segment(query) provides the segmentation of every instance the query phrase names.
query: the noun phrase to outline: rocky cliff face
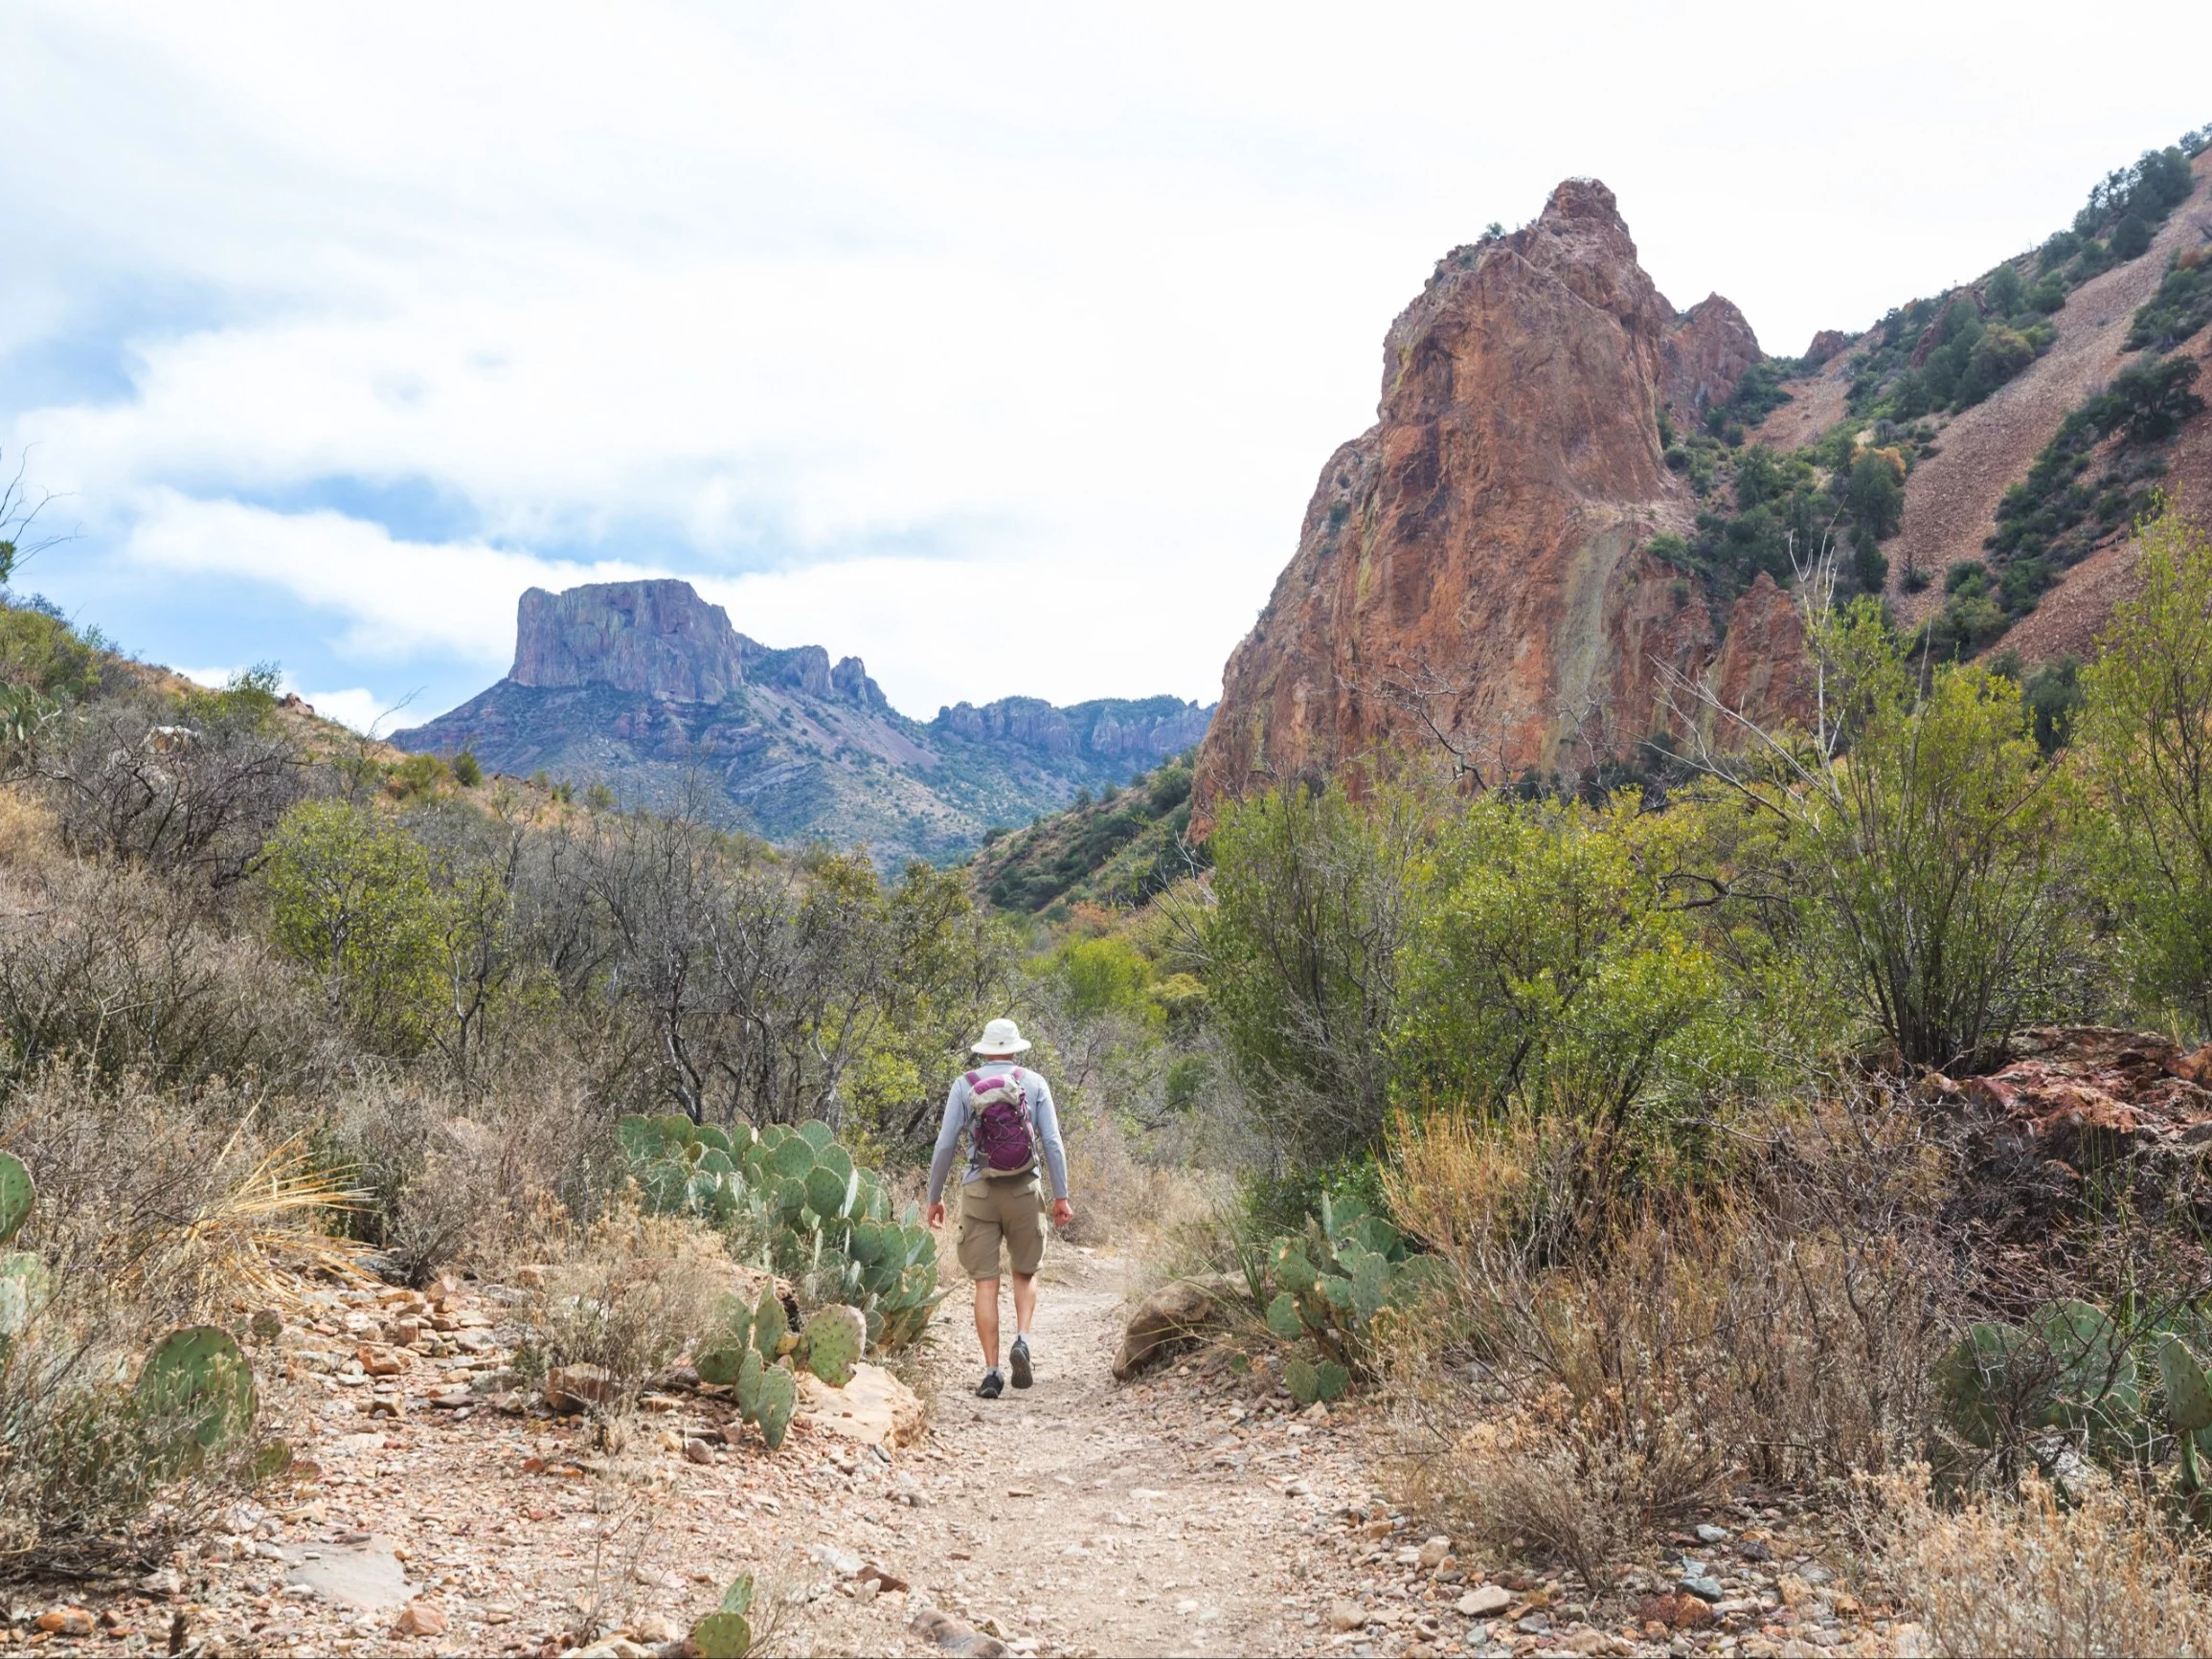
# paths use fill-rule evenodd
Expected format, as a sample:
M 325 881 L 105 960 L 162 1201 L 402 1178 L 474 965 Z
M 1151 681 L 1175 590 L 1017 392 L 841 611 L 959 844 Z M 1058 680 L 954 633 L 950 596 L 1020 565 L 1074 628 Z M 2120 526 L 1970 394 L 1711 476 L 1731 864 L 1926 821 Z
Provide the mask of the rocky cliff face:
M 1252 633 L 1233 653 L 1197 777 L 1201 821 L 1214 800 L 1394 743 L 1429 748 L 1439 734 L 1488 777 L 1583 765 L 1628 751 L 1667 721 L 1662 669 L 1705 674 L 1724 633 L 1682 574 L 1642 550 L 1655 533 L 1687 528 L 1692 502 L 1662 460 L 1657 417 L 1663 407 L 1682 422 L 1727 397 L 1759 350 L 1740 311 L 1717 295 L 1678 315 L 1642 270 L 1611 191 L 1593 180 L 1563 183 L 1533 225 L 1454 251 L 1388 332 L 1378 423 L 1331 457 L 1306 513 L 1297 552 Z
M 601 684 L 645 695 L 692 702 L 717 702 L 743 683 L 743 646 L 725 611 L 701 599 L 688 583 L 677 579 L 585 585 L 555 594 L 532 587 L 519 600 L 516 655 L 508 679 L 520 685 L 549 687 Z

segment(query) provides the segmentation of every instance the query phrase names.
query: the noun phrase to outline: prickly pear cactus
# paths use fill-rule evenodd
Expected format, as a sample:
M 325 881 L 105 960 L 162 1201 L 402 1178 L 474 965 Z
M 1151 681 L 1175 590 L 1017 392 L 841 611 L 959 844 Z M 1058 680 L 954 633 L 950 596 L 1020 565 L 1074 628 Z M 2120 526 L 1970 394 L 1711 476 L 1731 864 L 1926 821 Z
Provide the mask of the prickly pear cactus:
M 746 1615 L 718 1611 L 703 1618 L 694 1625 L 688 1648 L 696 1650 L 704 1659 L 746 1659 L 751 1651 L 753 1636 L 749 1621 Z
M 757 1349 L 748 1348 L 742 1355 L 733 1385 L 733 1392 L 742 1417 L 749 1422 L 757 1422 L 760 1402 L 760 1384 L 766 1364 Z
M 764 1369 L 758 1387 L 757 1409 L 755 1420 L 768 1448 L 773 1452 L 780 1446 L 797 1405 L 797 1383 L 792 1372 L 779 1366 Z
M 733 1293 L 722 1298 L 710 1335 L 701 1343 L 694 1366 L 703 1382 L 725 1386 L 734 1383 L 743 1356 L 752 1351 L 753 1307 Z
M 200 1450 L 214 1450 L 251 1428 L 259 1404 L 251 1369 L 235 1340 L 219 1328 L 203 1326 L 183 1328 L 165 1337 L 146 1358 L 136 1387 L 143 1407 L 151 1415 L 176 1418 L 186 1438 Z
M 807 1320 L 802 1347 L 808 1369 L 832 1387 L 841 1388 L 852 1379 L 853 1367 L 865 1351 L 867 1338 L 865 1318 L 858 1310 L 842 1304 L 819 1308 Z
M 0 1153 L 0 1245 L 11 1241 L 30 1217 L 34 1203 L 34 1185 L 29 1171 L 22 1161 L 10 1154 Z

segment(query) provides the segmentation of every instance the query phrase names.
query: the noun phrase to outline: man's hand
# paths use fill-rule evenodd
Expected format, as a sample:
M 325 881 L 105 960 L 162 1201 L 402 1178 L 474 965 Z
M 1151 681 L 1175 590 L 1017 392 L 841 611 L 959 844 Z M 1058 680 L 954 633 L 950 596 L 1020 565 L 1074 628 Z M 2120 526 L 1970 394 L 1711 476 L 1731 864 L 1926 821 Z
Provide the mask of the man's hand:
M 1051 1210 L 1051 1221 L 1055 1226 L 1064 1228 L 1072 1223 L 1073 1217 L 1072 1204 L 1065 1198 L 1054 1200 Z
M 945 1221 L 946 1207 L 942 1200 L 929 1203 L 926 1218 L 927 1226 L 933 1230 L 940 1228 Z

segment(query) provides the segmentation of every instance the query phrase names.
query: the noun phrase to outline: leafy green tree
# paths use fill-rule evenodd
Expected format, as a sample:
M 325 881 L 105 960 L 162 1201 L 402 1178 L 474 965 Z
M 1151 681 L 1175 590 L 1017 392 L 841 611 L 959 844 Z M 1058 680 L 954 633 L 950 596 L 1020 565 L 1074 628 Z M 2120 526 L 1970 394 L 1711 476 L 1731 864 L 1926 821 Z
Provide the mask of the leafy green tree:
M 1855 518 L 1880 541 L 1894 535 L 1901 526 L 1904 502 L 1902 465 L 1894 452 L 1869 447 L 1862 450 L 1852 463 L 1850 475 L 1850 502 Z
M 2096 796 L 2110 814 L 2113 872 L 2136 981 L 2146 999 L 2180 1011 L 2200 1034 L 2212 1032 L 2212 539 L 2202 527 L 2170 510 L 2138 530 L 2139 595 L 2117 606 L 2095 662 L 2082 672 L 2087 701 L 2081 724 Z
M 1909 1065 L 1945 1066 L 1982 1060 L 2021 1021 L 2045 1011 L 2053 983 L 2051 952 L 2069 930 L 2072 797 L 2057 766 L 2043 763 L 2017 685 L 1976 664 L 1938 666 L 1923 684 L 1870 598 L 1817 628 L 1832 746 L 1825 755 L 1794 756 L 1754 796 L 1792 823 L 1792 844 L 1815 941 L 1833 978 Z
M 1986 297 L 1991 312 L 1998 317 L 2009 317 L 2021 309 L 2025 289 L 2025 284 L 2018 268 L 2010 262 L 1998 267 L 1991 278 L 1986 289 Z
M 370 808 L 332 801 L 308 801 L 290 809 L 265 846 L 260 876 L 270 906 L 273 935 L 282 949 L 324 975 L 330 1010 L 372 1041 L 396 1052 L 420 1048 L 439 994 L 443 942 L 440 901 L 433 887 L 431 860 L 422 846 L 395 824 Z
M 1147 994 L 1153 979 L 1152 964 L 1133 943 L 1123 938 L 1109 936 L 1072 941 L 1055 953 L 1048 971 L 1062 988 L 1064 1012 L 1074 1020 L 1094 1020 L 1119 1015 L 1148 1025 L 1162 1017 Z
M 1208 909 L 1184 915 L 1185 945 L 1201 970 L 1215 1022 L 1256 1115 L 1294 1162 L 1322 1164 L 1375 1145 L 1387 1116 L 1390 1077 L 1389 1045 L 1399 1015 L 1399 961 L 1422 904 L 1433 804 L 1416 788 L 1388 787 L 1357 803 L 1336 780 L 1323 787 L 1288 786 L 1228 808 L 1209 840 L 1216 864 Z
M 1601 806 L 1490 796 L 1476 802 L 1439 836 L 1434 894 L 1423 908 L 1403 972 L 1404 1019 L 1395 1041 L 1398 1093 L 1415 1102 L 1567 1118 L 1589 1148 L 1596 1191 L 1611 1191 L 1622 1173 L 1672 1141 L 1713 1042 L 1721 988 L 1719 970 L 1690 930 L 1666 881 L 1694 824 L 1687 815 L 1641 813 L 1626 794 Z

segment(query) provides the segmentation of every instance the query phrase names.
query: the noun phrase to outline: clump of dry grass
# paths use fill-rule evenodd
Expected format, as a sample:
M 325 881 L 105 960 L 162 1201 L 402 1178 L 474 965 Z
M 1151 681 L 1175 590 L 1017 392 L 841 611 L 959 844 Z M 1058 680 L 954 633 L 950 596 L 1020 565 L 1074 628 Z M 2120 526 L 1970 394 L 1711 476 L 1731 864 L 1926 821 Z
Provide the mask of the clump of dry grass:
M 1925 1467 L 1897 1471 L 1877 1484 L 1882 1510 L 1875 1530 L 1876 1560 L 1883 1579 L 1923 1625 L 1940 1654 L 2102 1655 L 2212 1654 L 2212 1555 L 2202 1536 L 2170 1514 L 2154 1493 L 2097 1476 L 2063 1502 L 2057 1490 L 2031 1475 L 2014 1495 L 1985 1494 L 1953 1511 L 1932 1504 Z
M 695 1222 L 620 1209 L 574 1234 L 568 1258 L 553 1267 L 539 1294 L 526 1311 L 530 1336 L 518 1360 L 529 1373 L 588 1364 L 605 1372 L 610 1395 L 600 1415 L 617 1419 L 631 1410 L 647 1379 L 688 1352 L 706 1330 L 716 1301 L 733 1284 L 732 1265 L 717 1236 Z
M 1500 1419 L 1475 1421 L 1437 1454 L 1405 1460 L 1398 1472 L 1401 1500 L 1498 1549 L 1516 1544 L 1545 1559 L 1568 1562 L 1594 1591 L 1608 1587 L 1614 1565 L 1655 1530 L 1684 1525 L 1723 1493 L 1729 1462 L 1676 1410 L 1634 1405 L 1617 1392 L 1580 1402 L 1559 1387 L 1524 1401 Z
M 507 1077 L 464 1110 L 447 1093 L 419 1077 L 370 1073 L 336 1093 L 328 1110 L 330 1142 L 368 1199 L 355 1229 L 386 1257 L 389 1270 L 411 1285 L 426 1285 L 444 1266 L 461 1260 L 488 1274 L 519 1262 L 543 1260 L 552 1246 L 546 1218 L 586 1213 L 599 1195 L 593 1179 L 606 1155 L 609 1138 L 603 1111 L 595 1115 L 575 1081 Z

